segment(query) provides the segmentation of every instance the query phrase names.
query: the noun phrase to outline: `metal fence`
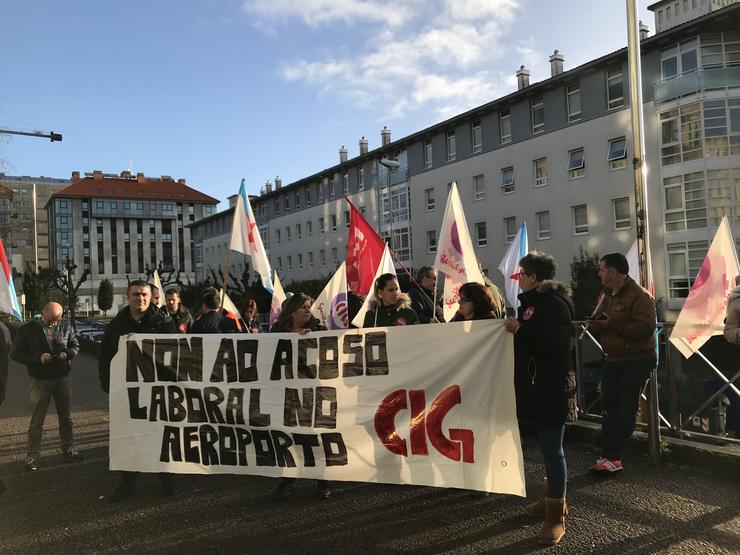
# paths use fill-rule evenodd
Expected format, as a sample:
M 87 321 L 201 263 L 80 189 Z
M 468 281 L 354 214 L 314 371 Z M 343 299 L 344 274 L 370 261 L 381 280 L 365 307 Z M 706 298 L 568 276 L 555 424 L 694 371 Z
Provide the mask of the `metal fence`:
M 657 332 L 659 359 L 658 366 L 651 379 L 656 384 L 658 411 L 653 410 L 655 424 L 650 424 L 650 388 L 643 392 L 638 415 L 638 427 L 648 431 L 655 438 L 665 435 L 714 444 L 732 443 L 740 446 L 740 392 L 734 383 L 740 381 L 740 357 L 736 346 L 725 342 L 723 336 L 716 336 L 702 348 L 701 352 L 686 360 L 668 340 L 674 324 L 659 322 Z M 583 322 L 576 322 L 573 331 L 576 342 L 576 360 L 579 410 L 581 419 L 601 421 L 600 387 L 601 383 L 602 351 L 597 338 L 587 332 L 583 334 Z

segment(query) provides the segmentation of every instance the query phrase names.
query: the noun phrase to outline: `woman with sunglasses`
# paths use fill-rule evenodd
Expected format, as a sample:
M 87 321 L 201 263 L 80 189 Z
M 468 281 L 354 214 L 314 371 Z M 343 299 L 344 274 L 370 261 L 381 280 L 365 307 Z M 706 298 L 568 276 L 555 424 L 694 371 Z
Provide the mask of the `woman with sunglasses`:
M 374 327 L 398 326 L 415 324 L 419 322 L 417 314 L 411 307 L 411 300 L 409 295 L 401 292 L 397 278 L 393 273 L 386 273 L 375 280 L 374 291 L 376 299 L 370 302 L 370 308 L 364 317 L 363 328 Z
M 510 318 L 504 321 L 505 328 L 514 335 L 515 359 L 515 383 L 518 419 L 536 425 L 539 446 L 543 455 L 546 474 L 544 498 L 528 506 L 524 511 L 531 516 L 545 517 L 536 539 L 542 544 L 557 544 L 565 533 L 566 493 L 567 470 L 563 444 L 565 422 L 576 420 L 575 383 L 572 354 L 572 322 L 574 315 L 574 307 L 568 286 L 554 280 L 556 264 L 552 256 L 534 252 L 521 259 L 519 279 L 522 292 L 519 296 L 520 302 L 517 319 Z
M 474 282 L 470 282 L 461 286 L 459 292 L 459 307 L 457 312 L 450 321 L 453 322 L 467 320 L 494 319 L 502 317 L 501 313 L 494 300 L 489 289 L 485 286 Z
M 283 302 L 281 312 L 277 320 L 270 330 L 270 333 L 296 333 L 304 335 L 312 331 L 325 331 L 327 328 L 319 324 L 319 320 L 312 316 L 310 308 L 313 302 L 312 298 L 302 293 L 296 293 Z M 296 478 L 284 477 L 273 495 L 279 499 L 285 499 L 297 493 Z M 326 499 L 332 494 L 327 480 L 317 480 L 315 495 L 316 499 Z

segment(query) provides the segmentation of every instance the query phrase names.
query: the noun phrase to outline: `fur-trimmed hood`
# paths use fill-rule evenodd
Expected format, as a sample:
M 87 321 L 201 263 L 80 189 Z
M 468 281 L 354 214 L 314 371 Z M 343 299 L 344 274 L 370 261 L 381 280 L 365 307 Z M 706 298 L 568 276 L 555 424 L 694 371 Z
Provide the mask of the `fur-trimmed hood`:
M 396 309 L 411 308 L 411 300 L 410 296 L 406 293 L 400 293 L 399 298 L 395 306 Z M 373 294 L 373 298 L 369 301 L 368 308 L 370 310 L 374 310 L 378 306 L 379 302 L 377 298 Z
M 550 290 L 555 291 L 559 290 L 567 296 L 572 298 L 572 291 L 570 287 L 562 282 L 554 280 L 544 280 L 538 285 L 537 290 L 538 293 L 544 293 L 550 291 Z

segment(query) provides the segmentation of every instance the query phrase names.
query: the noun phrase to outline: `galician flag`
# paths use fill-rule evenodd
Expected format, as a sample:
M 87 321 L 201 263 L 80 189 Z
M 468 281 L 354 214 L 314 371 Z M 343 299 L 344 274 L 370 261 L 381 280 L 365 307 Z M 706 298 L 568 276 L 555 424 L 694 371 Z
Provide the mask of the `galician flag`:
M 740 275 L 740 268 L 728 219 L 726 215 L 722 220 L 682 309 L 676 321 L 670 340 L 686 359 L 696 352 L 712 335 L 722 335 L 724 319 L 729 295 L 735 286 L 735 276 Z
M 510 245 L 497 269 L 503 274 L 505 286 L 505 294 L 510 306 L 516 310 L 519 305 L 518 295 L 520 291 L 519 272 L 519 260 L 529 253 L 526 223 L 523 223 L 519 231 Z
M 281 313 L 282 304 L 286 299 L 286 297 L 279 278 L 276 271 L 274 277 L 274 282 L 271 286 L 272 294 L 269 323 L 271 328 Z
M 629 265 L 629 275 L 636 283 L 640 284 L 640 271 L 639 264 L 638 243 L 637 238 L 625 256 Z M 648 269 L 648 284 L 642 284 L 654 299 L 655 294 L 654 291 L 654 282 L 652 268 L 649 264 Z
M 311 307 L 312 314 L 320 321 L 321 325 L 330 330 L 341 329 L 347 329 L 349 326 L 348 315 L 348 304 L 346 270 L 345 263 L 343 262 L 323 290 L 318 296 Z
M 153 279 L 154 285 L 159 291 L 159 300 L 157 306 L 161 308 L 165 305 L 165 293 L 163 289 L 159 275 L 156 269 L 153 274 Z
M 16 293 L 13 281 L 12 274 L 7 258 L 5 250 L 1 238 L 0 240 L 0 311 L 14 316 L 20 320 L 23 320 L 23 317 Z
M 459 288 L 464 284 L 470 282 L 476 282 L 484 285 L 484 279 L 480 270 L 468 229 L 456 183 L 453 182 L 449 192 L 441 230 L 438 242 L 437 253 L 433 266 L 445 275 L 443 306 L 445 320 L 449 321 L 458 310 Z
M 389 273 L 396 275 L 396 273 L 392 258 L 388 245 L 386 244 L 384 248 L 383 254 L 374 276 L 371 287 L 360 310 L 352 321 L 352 324 L 361 328 L 364 322 L 365 315 L 368 311 L 371 302 L 379 302 L 375 294 L 374 285 L 376 280 L 382 275 Z
M 230 249 L 244 254 L 250 257 L 252 266 L 261 278 L 263 287 L 273 293 L 270 264 L 258 230 L 255 218 L 246 192 L 244 179 L 242 179 L 233 216 L 232 231 L 230 243 Z

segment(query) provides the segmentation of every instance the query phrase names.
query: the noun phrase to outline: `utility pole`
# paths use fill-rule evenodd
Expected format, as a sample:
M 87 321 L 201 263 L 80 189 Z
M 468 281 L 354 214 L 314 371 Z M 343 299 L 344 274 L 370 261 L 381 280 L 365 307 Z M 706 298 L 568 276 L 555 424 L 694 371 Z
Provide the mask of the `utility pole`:
M 49 138 L 51 142 L 58 141 L 62 142 L 62 135 L 54 132 L 46 133 L 39 131 L 29 132 L 0 128 L 0 134 L 27 136 L 43 138 Z

